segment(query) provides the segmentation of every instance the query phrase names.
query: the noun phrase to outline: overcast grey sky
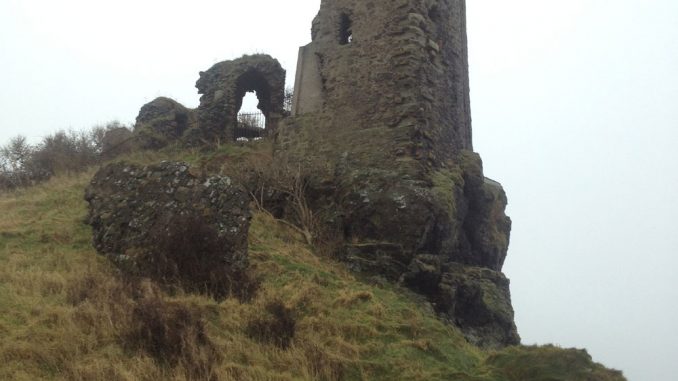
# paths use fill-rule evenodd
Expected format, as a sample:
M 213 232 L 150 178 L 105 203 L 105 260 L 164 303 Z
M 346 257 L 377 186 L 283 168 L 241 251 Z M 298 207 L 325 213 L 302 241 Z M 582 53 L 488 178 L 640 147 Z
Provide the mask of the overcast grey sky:
M 676 270 L 678 266 L 678 104 L 678 0 L 468 0 L 468 18 L 475 149 L 483 156 L 487 175 L 503 183 L 509 196 L 509 212 L 514 222 L 511 245 L 505 271 L 510 278 L 517 323 L 524 342 L 588 348 L 595 359 L 623 371 L 631 381 L 659 381 L 676 379 L 678 372 L 678 292 Z M 60 128 L 82 129 L 114 119 L 132 123 L 141 105 L 160 95 L 169 96 L 192 108 L 199 100 L 194 85 L 199 72 L 222 60 L 238 57 L 244 53 L 269 53 L 281 61 L 292 84 L 298 47 L 310 41 L 310 26 L 320 0 L 177 1 L 163 0 L 0 0 L 0 144 L 20 133 L 35 140 Z

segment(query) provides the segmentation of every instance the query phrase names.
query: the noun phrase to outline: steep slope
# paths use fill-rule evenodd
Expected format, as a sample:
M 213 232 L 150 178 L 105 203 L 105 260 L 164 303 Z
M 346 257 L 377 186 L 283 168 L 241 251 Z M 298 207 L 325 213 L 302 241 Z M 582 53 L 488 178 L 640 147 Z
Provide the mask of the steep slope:
M 184 293 L 167 294 L 146 283 L 132 287 L 91 246 L 91 231 L 83 222 L 87 209 L 82 194 L 93 173 L 57 178 L 39 187 L 0 196 L 0 335 L 0 380 L 189 380 L 482 380 L 491 381 L 528 380 L 624 380 L 622 375 L 594 363 L 586 352 L 554 348 L 512 347 L 502 351 L 484 351 L 467 343 L 460 331 L 437 320 L 429 304 L 413 293 L 376 279 L 359 279 L 333 260 L 314 254 L 296 233 L 262 214 L 256 214 L 250 230 L 250 257 L 254 273 L 262 281 L 259 292 L 249 303 L 230 298 L 220 302 L 208 298 Z M 268 337 L 252 332 L 253 328 L 269 327 Z M 287 346 L 276 345 L 276 338 L 290 338 Z M 174 338 L 173 332 L 189 332 Z

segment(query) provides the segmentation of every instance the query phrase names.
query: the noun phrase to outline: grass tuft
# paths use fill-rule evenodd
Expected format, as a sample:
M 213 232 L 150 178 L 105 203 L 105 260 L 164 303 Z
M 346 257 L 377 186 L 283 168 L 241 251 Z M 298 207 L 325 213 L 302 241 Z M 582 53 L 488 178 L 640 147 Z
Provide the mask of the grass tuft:
M 296 330 L 296 320 L 294 311 L 286 306 L 280 301 L 271 301 L 266 304 L 264 313 L 259 312 L 248 321 L 245 331 L 248 336 L 260 342 L 273 344 L 282 349 L 288 349 L 294 337 Z

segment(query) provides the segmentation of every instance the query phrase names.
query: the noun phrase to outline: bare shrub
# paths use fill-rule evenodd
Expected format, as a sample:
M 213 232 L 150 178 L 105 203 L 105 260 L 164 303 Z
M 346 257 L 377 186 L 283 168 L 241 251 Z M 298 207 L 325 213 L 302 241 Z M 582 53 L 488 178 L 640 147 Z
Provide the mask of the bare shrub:
M 44 137 L 40 143 L 36 145 L 29 144 L 24 136 L 13 137 L 7 145 L 0 147 L 0 190 L 4 190 L 33 185 L 46 180 L 55 175 L 77 173 L 85 170 L 89 167 L 100 162 L 103 156 L 106 136 L 109 132 L 115 131 L 119 132 L 130 131 L 119 122 L 115 121 L 102 126 L 96 126 L 87 131 L 66 131 L 62 130 Z
M 233 295 L 242 301 L 250 300 L 257 291 L 259 283 L 244 268 L 240 268 L 230 263 L 225 240 L 220 238 L 216 229 L 206 222 L 204 218 L 196 213 L 185 215 L 175 215 L 161 221 L 150 231 L 148 248 L 143 250 L 135 256 L 134 261 L 138 267 L 137 272 L 169 287 L 180 287 L 187 291 L 203 293 L 219 299 Z
M 97 162 L 98 158 L 98 153 L 88 134 L 84 132 L 77 132 L 71 131 L 67 132 L 62 130 L 48 136 L 44 138 L 42 142 L 36 149 L 31 160 L 31 166 L 37 170 L 43 171 L 51 175 L 67 173 L 76 173 Z
M 293 310 L 284 305 L 281 301 L 271 301 L 265 307 L 265 313 L 251 318 L 248 322 L 246 328 L 246 334 L 251 338 L 263 343 L 273 344 L 283 349 L 287 349 L 293 340 L 296 330 L 296 318 Z
M 303 236 L 307 244 L 312 245 L 321 234 L 320 229 L 320 220 L 310 203 L 309 190 L 310 180 L 314 174 L 319 173 L 320 169 L 310 166 L 304 166 L 292 163 L 285 158 L 266 155 L 253 155 L 243 162 L 239 163 L 234 167 L 225 169 L 230 175 L 237 178 L 247 189 L 257 210 L 269 215 L 279 222 L 291 227 Z
M 11 139 L 8 144 L 0 148 L 0 168 L 6 171 L 18 171 L 22 170 L 33 152 L 33 147 L 29 144 L 24 136 L 19 135 Z
M 35 148 L 27 142 L 25 137 L 20 135 L 11 139 L 7 145 L 0 147 L 0 190 L 7 190 L 29 185 L 38 180 L 38 177 L 31 168 L 30 161 L 35 152 Z
M 264 126 L 263 114 L 255 113 L 243 113 L 238 115 L 238 123 L 239 127 L 243 128 L 252 129 L 262 129 L 266 126 Z

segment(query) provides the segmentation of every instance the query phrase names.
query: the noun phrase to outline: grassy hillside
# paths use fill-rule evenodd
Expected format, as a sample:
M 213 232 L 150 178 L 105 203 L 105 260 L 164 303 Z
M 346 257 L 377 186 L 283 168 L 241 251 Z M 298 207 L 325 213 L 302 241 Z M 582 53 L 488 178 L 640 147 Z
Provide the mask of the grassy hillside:
M 517 347 L 498 352 L 485 352 L 466 343 L 458 331 L 438 321 L 420 299 L 404 290 L 377 280 L 359 279 L 340 264 L 314 254 L 299 235 L 262 214 L 255 215 L 250 231 L 250 256 L 254 274 L 262 281 L 258 294 L 248 303 L 229 298 L 223 301 L 178 292 L 170 295 L 145 282 L 132 283 L 120 277 L 106 259 L 98 256 L 91 246 L 91 230 L 83 223 L 86 213 L 83 191 L 93 172 L 71 177 L 62 176 L 34 188 L 0 196 L 0 374 L 0 380 L 418 380 L 518 381 L 543 380 L 623 380 L 622 376 L 592 362 L 587 352 L 546 347 Z

